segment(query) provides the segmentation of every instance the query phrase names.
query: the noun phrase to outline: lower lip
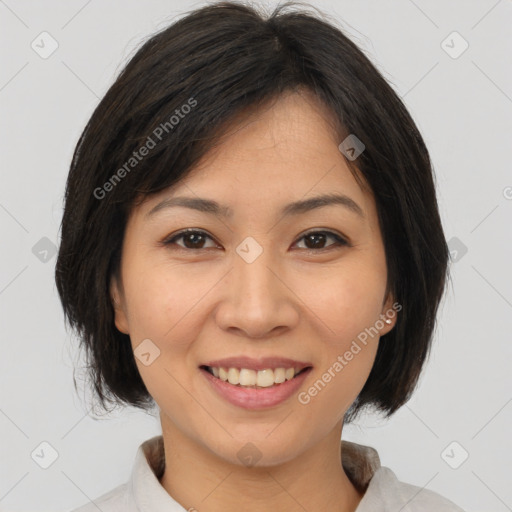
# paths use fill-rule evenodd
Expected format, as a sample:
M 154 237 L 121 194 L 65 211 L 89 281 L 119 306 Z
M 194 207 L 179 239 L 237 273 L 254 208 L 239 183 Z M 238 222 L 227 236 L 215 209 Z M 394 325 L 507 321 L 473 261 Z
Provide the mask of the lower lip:
M 311 367 L 299 375 L 280 384 L 264 388 L 247 388 L 233 385 L 214 376 L 206 370 L 201 368 L 201 371 L 216 392 L 225 399 L 232 404 L 246 409 L 255 410 L 272 407 L 282 403 L 298 390 L 312 369 Z

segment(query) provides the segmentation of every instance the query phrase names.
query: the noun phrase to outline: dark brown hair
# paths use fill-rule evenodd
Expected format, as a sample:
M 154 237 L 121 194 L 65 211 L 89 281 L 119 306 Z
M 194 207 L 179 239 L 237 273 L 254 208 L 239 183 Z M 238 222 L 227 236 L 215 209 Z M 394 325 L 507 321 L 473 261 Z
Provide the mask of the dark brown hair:
M 130 59 L 91 116 L 75 148 L 65 191 L 65 204 L 55 278 L 67 322 L 77 333 L 86 352 L 91 381 L 101 404 L 128 404 L 145 409 L 155 404 L 138 373 L 129 337 L 116 329 L 109 288 L 111 275 L 118 275 L 127 216 L 137 201 L 179 182 L 219 139 L 225 126 L 239 114 L 267 103 L 286 91 L 309 90 L 330 111 L 340 127 L 340 143 L 347 134 L 355 134 L 366 148 L 350 165 L 357 170 L 374 194 L 386 253 L 389 289 L 402 307 L 394 328 L 380 339 L 376 359 L 367 382 L 347 414 L 346 421 L 350 421 L 366 406 L 373 406 L 390 416 L 411 397 L 430 349 L 438 306 L 444 291 L 449 255 L 438 210 L 433 172 L 427 148 L 403 102 L 360 49 L 332 22 L 290 2 L 278 6 L 268 17 L 243 3 L 222 2 L 192 11 L 163 30 L 151 36 Z M 152 148 L 142 159 L 133 157 L 144 146 Z

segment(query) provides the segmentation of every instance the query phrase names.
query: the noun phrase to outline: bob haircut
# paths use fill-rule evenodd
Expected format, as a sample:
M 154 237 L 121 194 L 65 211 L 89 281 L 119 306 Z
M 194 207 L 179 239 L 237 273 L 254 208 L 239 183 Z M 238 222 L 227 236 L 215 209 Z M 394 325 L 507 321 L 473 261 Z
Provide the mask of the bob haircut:
M 364 143 L 365 149 L 355 160 L 345 158 L 354 177 L 374 194 L 384 244 L 388 274 L 387 290 L 402 307 L 394 328 L 380 339 L 376 358 L 367 382 L 345 416 L 345 422 L 352 421 L 365 406 L 372 406 L 388 417 L 409 400 L 430 350 L 438 307 L 443 294 L 448 271 L 449 253 L 439 214 L 432 166 L 425 143 L 402 101 L 362 51 L 323 15 L 319 16 L 288 2 L 280 5 L 267 17 L 248 4 L 224 1 L 195 10 L 145 41 L 125 66 L 94 111 L 75 147 L 66 186 L 60 245 L 54 274 L 66 321 L 79 334 L 80 346 L 86 349 L 88 375 L 104 410 L 107 404 L 130 405 L 146 410 L 156 405 L 139 375 L 129 337 L 115 328 L 113 306 L 109 290 L 112 276 L 119 276 L 121 251 L 127 219 L 132 208 L 148 197 L 180 181 L 208 151 L 217 144 L 231 123 L 246 111 L 259 109 L 285 92 L 307 90 L 332 114 L 340 143 L 351 133 Z

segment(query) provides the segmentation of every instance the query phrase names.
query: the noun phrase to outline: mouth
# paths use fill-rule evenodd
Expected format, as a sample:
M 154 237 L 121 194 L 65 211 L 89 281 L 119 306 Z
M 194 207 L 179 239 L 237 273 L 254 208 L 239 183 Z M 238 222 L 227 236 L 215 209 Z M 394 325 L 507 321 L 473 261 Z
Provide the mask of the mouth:
M 202 365 L 198 368 L 213 392 L 220 398 L 234 406 L 248 410 L 257 411 L 279 406 L 288 402 L 291 397 L 298 392 L 313 369 L 313 365 L 282 358 L 250 359 L 242 357 L 226 359 L 219 361 L 211 361 L 206 365 Z
M 297 366 L 285 365 L 273 368 L 253 369 L 252 368 L 202 365 L 199 368 L 219 380 L 238 388 L 259 389 L 280 387 L 287 382 L 296 379 L 311 370 L 313 366 L 297 363 Z

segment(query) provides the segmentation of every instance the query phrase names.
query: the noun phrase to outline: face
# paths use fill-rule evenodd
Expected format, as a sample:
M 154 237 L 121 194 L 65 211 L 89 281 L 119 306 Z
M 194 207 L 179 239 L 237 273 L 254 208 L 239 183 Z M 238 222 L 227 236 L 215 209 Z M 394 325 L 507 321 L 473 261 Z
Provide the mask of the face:
M 362 389 L 374 362 L 379 338 L 394 326 L 381 320 L 391 308 L 393 297 L 386 297 L 386 260 L 373 196 L 358 185 L 338 148 L 339 142 L 323 108 L 308 94 L 290 93 L 238 125 L 187 177 L 169 189 L 150 197 L 145 203 L 133 210 L 128 220 L 122 252 L 120 282 L 112 281 L 111 292 L 116 301 L 116 327 L 130 336 L 141 377 L 160 409 L 162 423 L 198 446 L 230 463 L 241 464 L 239 450 L 250 442 L 259 450 L 262 465 L 290 461 L 326 438 L 343 421 L 343 415 Z M 249 380 L 255 376 L 263 386 L 250 388 L 224 382 L 203 367 L 227 358 L 236 358 L 223 363 L 234 383 L 238 373 L 226 367 L 237 367 Z M 290 204 L 328 194 L 346 196 L 338 203 L 284 209 Z M 220 207 L 200 210 L 164 201 L 185 197 L 215 201 Z M 281 381 L 288 367 L 307 367 L 294 378 L 268 386 L 270 377 Z

